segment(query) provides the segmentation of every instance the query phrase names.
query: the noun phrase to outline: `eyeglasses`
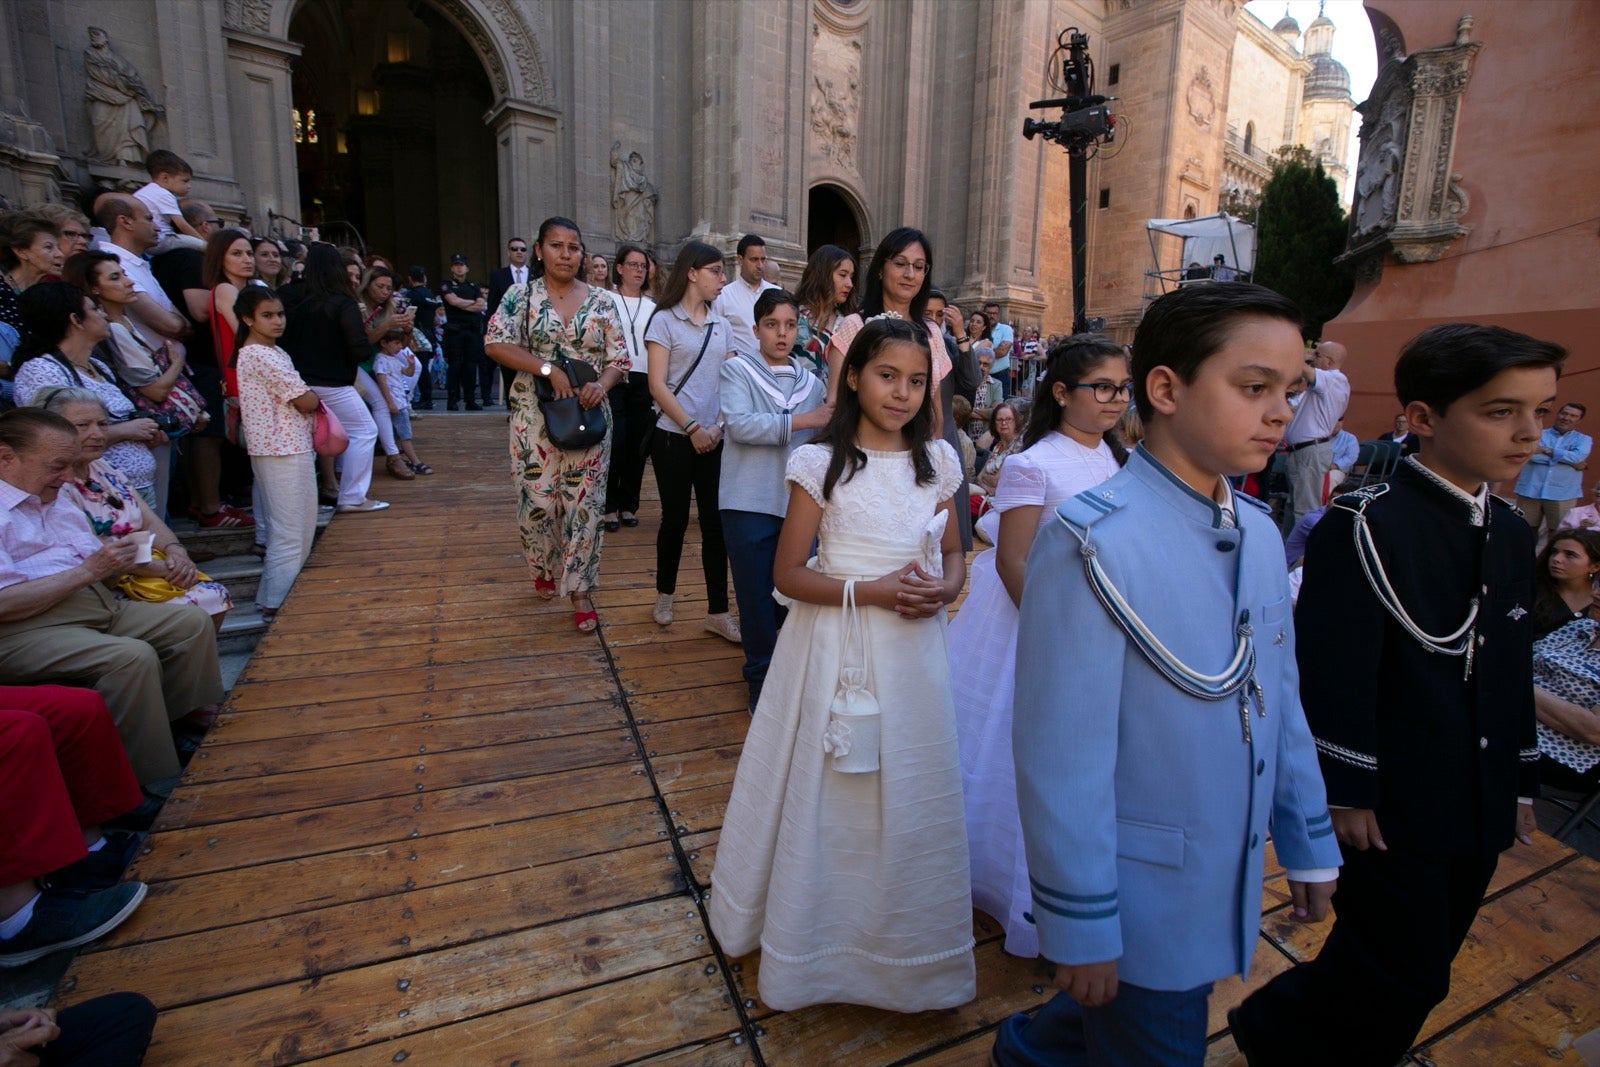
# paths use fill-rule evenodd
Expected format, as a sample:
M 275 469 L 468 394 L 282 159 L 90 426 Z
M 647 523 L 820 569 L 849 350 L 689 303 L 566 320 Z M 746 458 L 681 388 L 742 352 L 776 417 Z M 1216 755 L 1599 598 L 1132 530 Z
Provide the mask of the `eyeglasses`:
M 1133 392 L 1131 383 L 1125 383 L 1118 385 L 1107 383 L 1066 383 L 1069 389 L 1091 389 L 1096 402 L 1103 403 L 1110 403 L 1116 400 L 1128 400 L 1132 398 Z
M 527 246 L 511 246 L 509 250 L 513 252 L 524 252 L 528 251 Z
M 66 239 L 89 240 L 90 234 L 86 232 L 75 230 L 61 230 L 61 237 Z
M 912 261 L 901 258 L 892 259 L 889 265 L 898 272 L 916 274 L 925 274 L 928 266 L 926 261 Z

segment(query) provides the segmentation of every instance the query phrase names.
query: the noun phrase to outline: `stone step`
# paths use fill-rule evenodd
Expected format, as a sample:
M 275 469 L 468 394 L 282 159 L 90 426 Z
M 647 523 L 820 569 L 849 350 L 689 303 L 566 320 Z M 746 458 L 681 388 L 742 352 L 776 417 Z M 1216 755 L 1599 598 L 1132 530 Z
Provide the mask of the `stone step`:
M 235 611 L 241 606 L 252 601 L 260 582 L 263 560 L 252 553 L 223 556 L 196 564 L 200 570 L 213 580 L 220 582 L 227 587 L 235 602 Z
M 191 516 L 173 517 L 168 525 L 184 544 L 200 563 L 219 557 L 248 553 L 255 542 L 254 527 L 202 528 Z M 318 507 L 318 532 L 327 527 L 334 514 L 333 507 Z M 196 553 L 206 554 L 203 560 Z
M 239 600 L 236 596 L 236 606 L 227 616 L 218 635 L 218 656 L 227 657 L 241 654 L 246 660 L 265 630 L 266 625 L 252 599 Z

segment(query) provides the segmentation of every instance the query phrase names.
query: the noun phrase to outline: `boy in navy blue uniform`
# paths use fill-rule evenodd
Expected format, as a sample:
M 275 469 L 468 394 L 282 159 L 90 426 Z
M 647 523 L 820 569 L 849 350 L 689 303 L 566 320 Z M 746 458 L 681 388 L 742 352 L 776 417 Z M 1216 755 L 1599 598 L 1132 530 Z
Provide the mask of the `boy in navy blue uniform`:
M 1264 287 L 1235 283 L 1183 288 L 1152 302 L 1136 334 L 1133 356 L 1134 396 L 1148 433 L 1121 473 L 1062 505 L 1034 541 L 1026 572 L 1018 638 L 1013 735 L 1019 805 L 1041 954 L 1055 963 L 1058 994 L 1033 1017 L 1016 1016 L 1001 1025 L 992 1060 L 1001 1067 L 1200 1065 L 1205 1058 L 1207 1001 L 1213 981 L 1247 971 L 1258 939 L 1263 865 L 1269 830 L 1292 889 L 1295 919 L 1315 922 L 1324 916 L 1339 861 L 1311 735 L 1300 707 L 1288 586 L 1281 536 L 1262 504 L 1232 491 L 1227 479 L 1262 469 L 1276 449 L 1291 417 L 1288 389 L 1302 375 L 1304 352 L 1296 306 Z
M 1553 406 L 1564 353 L 1561 347 L 1496 327 L 1452 324 L 1430 328 L 1408 343 L 1395 367 L 1395 387 L 1421 451 L 1405 459 L 1389 482 L 1338 498 L 1310 534 L 1297 614 L 1303 701 L 1316 742 L 1345 862 L 1334 904 L 1337 919 L 1317 959 L 1278 976 L 1229 1015 L 1236 1042 L 1252 1067 L 1390 1067 L 1404 1057 L 1432 1008 L 1448 994 L 1451 964 L 1477 913 L 1501 852 L 1518 839 L 1531 843 L 1538 760 L 1531 671 L 1533 536 L 1513 506 L 1489 494 L 1486 484 L 1512 479 L 1537 447 L 1543 420 Z

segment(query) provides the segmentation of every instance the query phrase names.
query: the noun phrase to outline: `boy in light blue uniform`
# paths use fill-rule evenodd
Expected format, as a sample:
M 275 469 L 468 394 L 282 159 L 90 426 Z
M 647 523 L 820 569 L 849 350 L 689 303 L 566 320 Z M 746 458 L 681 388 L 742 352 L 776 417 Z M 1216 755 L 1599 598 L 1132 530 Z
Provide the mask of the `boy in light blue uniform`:
M 1260 502 L 1232 492 L 1226 479 L 1265 467 L 1292 414 L 1286 392 L 1304 367 L 1295 305 L 1261 286 L 1235 283 L 1182 288 L 1152 303 L 1135 337 L 1133 363 L 1135 398 L 1148 435 L 1120 474 L 1061 506 L 1029 553 L 1019 629 L 1014 735 L 1019 801 L 1042 955 L 1055 963 L 1058 993 L 1033 1019 L 1017 1015 L 1000 1026 L 993 1057 L 997 1065 L 1200 1065 L 1205 1057 L 1207 1001 L 1213 981 L 1247 971 L 1258 935 L 1264 854 L 1269 834 L 1288 873 L 1298 921 L 1324 917 L 1340 861 L 1313 742 L 1301 709 L 1288 587 L 1278 530 Z
M 826 386 L 792 353 L 798 336 L 798 303 L 787 291 L 774 287 L 763 290 L 755 300 L 753 333 L 760 349 L 757 355 L 736 347 L 720 369 L 720 408 L 726 432 L 718 492 L 721 522 L 741 620 L 741 642 L 746 656 L 743 672 L 749 691 L 748 708 L 754 714 L 785 612 L 773 598 L 776 549 L 789 499 L 785 472 L 789 454 L 825 425 L 832 410 L 826 403 Z

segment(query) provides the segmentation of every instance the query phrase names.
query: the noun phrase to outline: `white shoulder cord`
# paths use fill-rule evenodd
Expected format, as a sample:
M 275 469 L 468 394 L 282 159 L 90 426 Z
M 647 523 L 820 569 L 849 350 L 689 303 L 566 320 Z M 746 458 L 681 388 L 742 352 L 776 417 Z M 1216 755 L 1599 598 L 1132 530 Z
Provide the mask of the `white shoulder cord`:
M 1466 620 L 1449 635 L 1437 636 L 1427 633 L 1409 616 L 1387 575 L 1364 514 L 1365 507 L 1388 490 L 1385 485 L 1350 494 L 1362 498 L 1359 507 L 1334 504 L 1353 515 L 1353 534 L 1357 557 L 1370 586 L 1380 602 L 1407 633 L 1430 652 L 1448 656 L 1463 656 L 1465 660 L 1463 680 L 1469 678 L 1472 672 L 1476 622 L 1480 608 L 1479 597 L 1472 598 Z

